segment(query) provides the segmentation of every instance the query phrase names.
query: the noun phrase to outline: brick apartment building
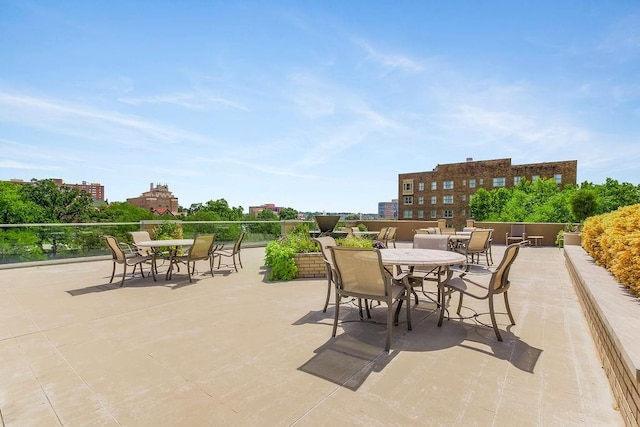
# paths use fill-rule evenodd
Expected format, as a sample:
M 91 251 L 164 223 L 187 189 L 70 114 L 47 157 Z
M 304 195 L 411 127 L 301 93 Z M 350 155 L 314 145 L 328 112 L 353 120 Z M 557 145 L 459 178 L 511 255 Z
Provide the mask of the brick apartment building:
M 567 184 L 576 184 L 577 176 L 577 160 L 538 163 L 518 165 L 511 165 L 511 158 L 479 161 L 468 158 L 466 162 L 438 165 L 431 171 L 399 174 L 398 191 L 398 219 L 429 220 L 445 219 L 448 225 L 458 228 L 463 227 L 469 216 L 469 204 L 471 197 L 478 189 L 483 188 L 488 191 L 502 187 L 510 188 L 514 186 L 522 179 L 533 181 L 539 178 L 553 178 L 562 188 Z
M 154 186 L 154 184 L 150 183 L 149 191 L 143 192 L 140 197 L 132 198 L 127 198 L 127 203 L 149 210 L 155 213 L 162 214 L 169 212 L 174 215 L 178 215 L 178 209 L 179 207 L 178 198 L 173 196 L 172 192 L 168 189 L 168 185 L 160 185 Z
M 261 212 L 265 210 L 270 210 L 276 214 L 277 216 L 283 208 L 279 207 L 274 204 L 263 204 L 265 205 L 255 206 L 250 206 L 249 209 L 249 215 L 252 217 L 257 217 L 260 213 Z
M 84 181 L 80 184 L 72 184 L 64 183 L 63 179 L 52 178 L 50 180 L 57 184 L 59 187 L 66 186 L 71 188 L 75 188 L 86 191 L 90 194 L 93 201 L 104 202 L 104 186 L 99 183 L 88 183 Z M 31 184 L 33 181 L 25 181 L 21 179 L 11 179 L 9 182 L 16 184 Z

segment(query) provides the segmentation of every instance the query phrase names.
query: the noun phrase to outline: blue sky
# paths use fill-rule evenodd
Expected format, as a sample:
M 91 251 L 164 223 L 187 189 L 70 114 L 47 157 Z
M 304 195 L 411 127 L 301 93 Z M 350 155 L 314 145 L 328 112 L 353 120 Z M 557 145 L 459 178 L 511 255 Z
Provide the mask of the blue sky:
M 378 202 L 397 198 L 398 173 L 432 170 L 437 164 L 510 157 L 514 164 L 567 160 L 578 160 L 578 181 L 601 183 L 607 178 L 640 184 L 640 3 L 636 1 L 254 1 L 54 1 L 0 0 L 0 179 L 61 178 L 70 183 L 85 181 L 103 183 L 108 201 L 122 201 L 146 191 L 151 183 L 168 184 L 183 206 L 223 198 L 232 206 L 247 207 L 269 203 L 305 211 L 376 212 Z

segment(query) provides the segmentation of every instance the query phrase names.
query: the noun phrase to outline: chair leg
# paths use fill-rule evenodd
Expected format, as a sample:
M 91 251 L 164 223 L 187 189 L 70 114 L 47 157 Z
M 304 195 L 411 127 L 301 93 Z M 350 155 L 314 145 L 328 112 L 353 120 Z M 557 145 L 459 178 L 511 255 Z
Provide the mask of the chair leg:
M 333 327 L 332 338 L 336 336 L 339 313 L 339 310 L 341 298 L 340 294 L 336 291 L 336 304 L 334 316 L 334 323 Z
M 154 283 L 156 280 L 157 265 L 156 267 L 155 263 L 155 257 L 152 261 L 151 272 L 153 277 Z
M 461 292 L 460 291 L 460 296 L 458 305 L 456 313 L 457 313 L 459 316 L 461 311 L 463 300 L 463 295 L 465 295 Z
M 503 341 L 503 340 L 499 331 L 496 320 L 495 316 L 494 305 L 493 296 L 489 297 L 489 301 L 490 315 L 494 331 L 498 340 L 499 341 Z
M 386 338 L 385 351 L 389 352 L 390 350 L 390 345 L 392 336 L 393 322 L 393 304 L 390 302 L 388 302 L 387 317 L 387 334 Z
M 109 282 L 110 283 L 114 282 L 113 281 L 114 276 L 116 267 L 116 263 L 114 260 L 113 265 L 111 278 Z
M 442 287 L 439 283 L 438 290 L 438 295 L 440 303 L 440 311 L 438 323 L 438 327 L 441 327 L 444 318 L 446 294 L 444 287 Z
M 513 317 L 511 312 L 509 303 L 508 298 L 507 291 L 505 291 L 504 294 L 505 305 L 511 324 L 511 325 L 515 325 L 515 321 Z
M 124 269 L 122 279 L 120 286 L 121 287 L 123 287 L 126 276 L 127 265 L 126 262 L 122 265 L 124 265 Z
M 239 250 L 237 254 L 238 256 L 238 261 L 241 268 L 243 268 L 243 266 L 241 260 L 241 254 Z
M 237 273 L 238 271 L 238 269 L 236 263 L 236 256 L 234 253 L 232 256 L 233 260 L 234 268 Z
M 195 260 L 193 263 L 193 268 L 191 269 L 187 260 L 187 271 L 189 279 L 189 282 L 192 283 L 192 269 L 194 273 L 195 271 Z
M 412 330 L 411 314 L 409 300 L 410 302 L 410 297 L 407 293 L 407 324 L 408 330 Z
M 331 279 L 328 279 L 327 294 L 324 307 L 323 309 L 323 313 L 327 311 L 328 306 L 330 298 L 332 282 L 331 283 Z

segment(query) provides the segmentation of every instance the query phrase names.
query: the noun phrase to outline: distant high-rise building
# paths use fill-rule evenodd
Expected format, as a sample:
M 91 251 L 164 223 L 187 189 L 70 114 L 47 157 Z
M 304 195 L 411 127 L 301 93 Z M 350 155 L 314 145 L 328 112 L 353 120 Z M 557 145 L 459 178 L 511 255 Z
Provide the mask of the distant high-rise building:
M 392 199 L 392 202 L 378 202 L 378 217 L 382 219 L 398 219 L 398 199 Z
M 435 220 L 444 219 L 453 227 L 462 227 L 470 216 L 469 205 L 472 196 L 480 187 L 488 190 L 513 187 L 523 179 L 534 181 L 539 178 L 552 178 L 561 188 L 568 184 L 576 184 L 577 176 L 577 160 L 511 165 L 511 158 L 480 161 L 475 161 L 471 158 L 467 158 L 466 162 L 438 165 L 431 171 L 399 174 L 398 181 L 399 207 L 399 219 Z
M 131 198 L 127 198 L 127 203 L 146 209 L 155 213 L 163 214 L 169 212 L 174 215 L 177 215 L 179 206 L 178 202 L 178 198 L 173 196 L 172 192 L 168 189 L 168 185 L 160 185 L 154 186 L 154 184 L 150 183 L 149 191 L 143 192 L 140 197 Z

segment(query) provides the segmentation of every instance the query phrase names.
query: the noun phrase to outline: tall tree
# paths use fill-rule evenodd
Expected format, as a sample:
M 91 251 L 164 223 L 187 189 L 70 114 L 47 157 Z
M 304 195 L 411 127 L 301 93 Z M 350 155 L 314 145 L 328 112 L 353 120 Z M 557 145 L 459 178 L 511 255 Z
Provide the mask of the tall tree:
M 298 211 L 292 208 L 288 207 L 284 208 L 282 208 L 279 213 L 279 216 L 280 220 L 288 220 L 297 219 L 298 215 Z
M 20 190 L 21 185 L 8 182 L 0 182 L 0 223 L 7 224 L 38 223 L 44 220 L 44 210 L 34 202 L 25 198 Z
M 90 194 L 86 191 L 64 185 L 59 186 L 52 180 L 33 180 L 31 185 L 23 185 L 20 190 L 26 198 L 32 202 L 40 206 L 43 210 L 44 215 L 43 222 L 81 222 L 88 219 L 92 201 Z

